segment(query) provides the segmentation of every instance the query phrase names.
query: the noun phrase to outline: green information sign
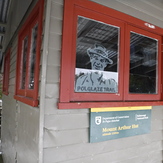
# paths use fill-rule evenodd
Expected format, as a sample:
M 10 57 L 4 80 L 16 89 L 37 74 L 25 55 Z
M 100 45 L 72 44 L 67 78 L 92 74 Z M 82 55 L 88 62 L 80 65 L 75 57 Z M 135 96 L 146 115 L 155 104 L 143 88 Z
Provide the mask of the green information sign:
M 97 142 L 104 141 L 126 137 L 138 135 L 145 134 L 150 132 L 151 122 L 151 106 L 144 106 L 142 107 L 131 107 L 111 108 L 93 108 L 91 109 L 90 118 L 90 142 Z

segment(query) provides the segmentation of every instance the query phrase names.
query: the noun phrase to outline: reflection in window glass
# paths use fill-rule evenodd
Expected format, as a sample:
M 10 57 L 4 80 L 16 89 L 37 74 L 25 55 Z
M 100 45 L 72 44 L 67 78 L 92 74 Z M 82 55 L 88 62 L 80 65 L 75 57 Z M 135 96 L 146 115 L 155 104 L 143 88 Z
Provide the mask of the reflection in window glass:
M 78 19 L 77 34 L 76 53 L 75 86 L 75 92 L 87 92 L 110 93 L 118 93 L 118 59 L 119 53 L 118 55 L 119 28 L 117 27 L 100 22 L 83 17 L 79 16 Z
M 22 68 L 21 83 L 21 89 L 25 89 L 26 74 L 26 70 L 27 66 L 26 68 L 27 64 L 26 66 L 27 61 L 27 57 L 28 45 L 28 37 L 25 37 L 24 41 L 23 39 L 23 43 L 22 47 L 23 45 L 22 52 Z
M 158 44 L 157 40 L 151 38 L 132 32 L 131 31 L 130 40 L 130 81 L 129 92 L 132 93 L 156 94 L 157 92 L 157 87 L 156 89 L 157 83 L 157 50 Z
M 30 68 L 29 77 L 29 81 L 28 88 L 30 89 L 34 89 L 34 73 L 35 69 L 36 53 L 37 37 L 38 28 L 38 24 L 37 26 L 36 24 L 32 30 L 31 44 L 30 49 L 30 56 L 29 60 Z

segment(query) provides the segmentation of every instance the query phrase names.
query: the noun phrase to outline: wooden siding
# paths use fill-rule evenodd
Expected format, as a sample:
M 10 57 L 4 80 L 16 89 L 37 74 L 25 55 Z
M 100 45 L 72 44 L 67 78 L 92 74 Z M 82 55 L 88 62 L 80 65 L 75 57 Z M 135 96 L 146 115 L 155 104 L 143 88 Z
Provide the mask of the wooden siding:
M 2 120 L 2 145 L 3 157 L 6 163 L 7 162 L 12 162 L 16 160 L 19 162 L 27 163 L 32 162 L 37 162 L 38 158 L 38 147 L 39 139 L 38 141 L 39 123 L 39 109 L 37 108 L 33 108 L 29 106 L 17 101 L 13 98 L 15 90 L 15 75 L 16 69 L 15 71 L 16 66 L 17 42 L 17 37 L 16 39 L 13 43 L 11 50 L 11 61 L 10 74 L 9 91 L 9 95 L 7 96 L 3 95 L 3 99 Z
M 39 159 L 39 121 L 40 115 L 39 108 L 34 108 L 15 100 L 14 98 L 15 88 L 16 63 L 17 51 L 18 47 L 17 46 L 18 42 L 17 31 L 16 30 L 22 18 L 26 12 L 30 4 L 31 0 L 24 1 L 20 0 L 13 0 L 11 6 L 9 14 L 14 14 L 13 16 L 9 15 L 10 19 L 6 33 L 8 33 L 5 44 L 7 45 L 12 37 L 12 42 L 10 42 L 11 51 L 10 64 L 9 87 L 9 96 L 3 95 L 2 101 L 3 99 L 2 120 L 2 148 L 3 158 L 5 163 L 16 163 L 14 162 L 23 163 L 37 163 Z M 19 10 L 14 9 L 19 7 Z
M 13 0 L 12 2 L 11 0 L 10 7 L 8 15 L 8 20 L 7 27 L 5 32 L 7 32 L 6 36 L 5 34 L 5 39 L 3 43 L 3 45 L 4 51 L 7 46 L 10 40 L 13 36 L 15 32 L 16 31 L 18 26 L 19 26 L 20 22 L 21 21 L 29 6 L 32 0 L 27 0 L 23 2 L 22 0 Z
M 79 114 L 75 113 L 67 114 L 60 113 L 59 115 L 46 115 L 45 119 L 44 152 L 44 162 L 49 163 L 61 162 L 68 163 L 72 163 L 91 162 L 92 159 L 94 163 L 105 162 L 112 162 L 110 163 L 119 162 L 128 162 L 132 161 L 137 162 L 143 162 L 147 163 L 151 162 L 156 163 L 162 162 L 162 108 L 154 107 L 152 111 L 152 126 L 151 133 L 139 136 L 124 138 L 116 140 L 112 140 L 98 143 L 94 143 L 90 144 L 89 141 L 89 114 Z
M 162 131 L 163 127 L 162 124 L 163 106 L 157 106 L 152 108 L 152 124 L 151 133 L 142 135 L 96 143 L 89 143 L 89 109 L 70 109 L 60 110 L 57 108 L 57 104 L 59 96 L 59 87 L 60 67 L 61 49 L 62 29 L 63 7 L 63 0 L 50 0 L 47 10 L 51 14 L 45 16 L 49 19 L 48 46 L 46 84 L 45 106 L 44 115 L 45 113 L 44 122 L 44 142 L 43 163 L 91 163 L 89 162 L 97 163 L 101 162 L 106 163 L 142 163 L 162 163 Z M 163 6 L 163 2 L 161 0 L 157 0 L 154 2 L 151 0 L 142 1 L 140 0 L 136 1 L 118 0 L 114 1 L 110 0 L 93 0 L 94 2 L 99 3 L 131 15 L 161 27 L 163 26 L 163 22 L 161 6 Z
M 109 7 L 122 12 L 128 14 L 132 16 L 143 20 L 158 26 L 161 27 L 163 26 L 163 18 L 162 16 L 163 12 L 162 7 L 163 9 L 163 2 L 160 0 L 154 0 L 156 1 L 148 0 L 138 0 L 134 1 L 124 0 L 114 0 L 116 1 L 108 0 L 89 0 Z

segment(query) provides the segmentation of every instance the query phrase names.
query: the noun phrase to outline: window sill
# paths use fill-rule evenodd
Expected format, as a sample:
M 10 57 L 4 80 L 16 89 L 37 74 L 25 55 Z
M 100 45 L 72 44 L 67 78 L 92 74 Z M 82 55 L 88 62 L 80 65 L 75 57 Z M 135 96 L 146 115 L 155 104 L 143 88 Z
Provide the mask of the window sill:
M 7 96 L 9 93 L 7 92 L 2 92 L 3 94 Z
M 163 105 L 163 101 L 136 101 L 132 102 L 71 102 L 67 103 L 62 102 L 58 103 L 58 108 L 61 109 L 75 109 L 92 108 L 97 108 L 114 107 L 124 107 L 141 106 L 156 106 Z
M 36 107 L 38 106 L 38 100 L 37 100 L 27 97 L 16 95 L 14 97 L 15 99 L 24 103 L 31 106 Z

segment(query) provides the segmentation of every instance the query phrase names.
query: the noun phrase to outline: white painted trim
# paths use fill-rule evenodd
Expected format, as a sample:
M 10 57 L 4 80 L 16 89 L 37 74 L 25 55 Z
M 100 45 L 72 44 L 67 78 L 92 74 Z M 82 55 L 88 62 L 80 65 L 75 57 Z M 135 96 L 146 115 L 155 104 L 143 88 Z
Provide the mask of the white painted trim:
M 45 18 L 44 16 L 45 21 L 44 28 L 44 34 L 43 45 L 42 60 L 41 67 L 42 65 L 42 70 L 40 86 L 40 120 L 39 125 L 40 123 L 39 130 L 39 161 L 37 162 L 42 163 L 43 163 L 43 147 L 44 129 L 44 117 L 45 101 L 45 97 L 46 79 L 47 59 L 48 51 L 48 47 L 49 41 L 48 43 L 49 32 L 50 18 L 51 4 L 51 0 L 47 0 L 46 2 L 45 0 L 45 6 L 46 4 L 45 10 L 45 14 L 44 12 Z

